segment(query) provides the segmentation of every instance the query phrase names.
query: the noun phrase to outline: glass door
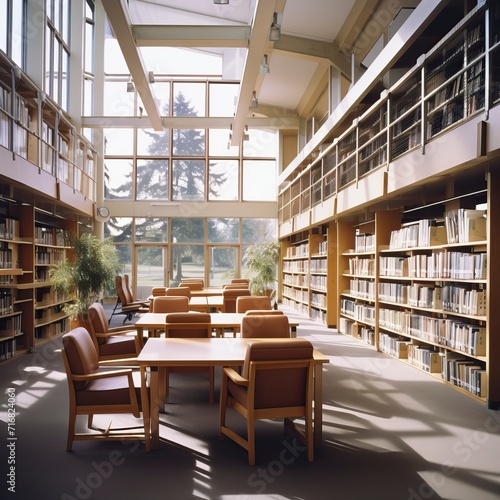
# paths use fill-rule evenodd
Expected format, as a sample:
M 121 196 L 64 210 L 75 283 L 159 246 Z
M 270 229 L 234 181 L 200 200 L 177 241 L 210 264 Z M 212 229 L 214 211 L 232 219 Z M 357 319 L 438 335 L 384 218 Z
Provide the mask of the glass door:
M 208 246 L 209 260 L 209 287 L 221 287 L 239 274 L 239 250 L 238 246 Z
M 151 246 L 136 246 L 136 253 L 137 285 L 137 300 L 146 300 L 151 294 L 152 287 L 158 287 L 167 286 L 168 280 L 167 274 L 168 266 L 166 265 L 167 259 L 167 246 Z

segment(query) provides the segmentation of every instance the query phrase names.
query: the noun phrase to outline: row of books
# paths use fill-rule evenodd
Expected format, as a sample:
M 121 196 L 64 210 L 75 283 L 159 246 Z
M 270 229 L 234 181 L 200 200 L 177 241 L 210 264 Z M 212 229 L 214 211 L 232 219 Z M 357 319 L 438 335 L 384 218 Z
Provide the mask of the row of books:
M 42 250 L 37 247 L 35 253 L 35 264 L 40 265 L 51 265 L 60 263 L 65 260 L 65 253 L 63 249 L 45 248 Z
M 7 318 L 2 318 L 0 321 L 0 338 L 12 338 L 22 333 L 22 317 L 21 313 L 12 316 Z
M 326 306 L 326 295 L 321 293 L 311 293 L 311 305 L 316 306 L 314 307 L 325 308 Z
M 487 397 L 487 374 L 485 368 L 482 364 L 466 358 L 458 357 L 447 357 L 442 359 L 442 378 L 454 385 L 460 387 L 478 397 Z
M 389 246 L 390 249 L 403 249 L 419 247 L 424 247 L 447 244 L 446 233 L 446 228 L 442 225 L 437 225 L 436 219 L 422 219 L 422 220 L 403 226 L 402 228 L 391 231 Z
M 383 352 L 399 359 L 407 359 L 408 355 L 408 351 L 407 347 L 410 342 L 407 338 L 402 337 L 393 335 L 386 333 L 381 333 L 379 337 L 379 349 Z
M 283 276 L 283 283 L 288 285 L 307 288 L 308 286 L 308 275 L 305 274 L 301 275 L 291 275 L 287 274 Z
M 327 255 L 328 249 L 328 241 L 327 240 L 319 242 L 318 247 L 318 253 L 321 255 Z
M 311 259 L 309 266 L 310 272 L 315 273 L 325 273 L 326 275 L 327 269 L 327 261 L 324 257 L 319 259 Z
M 375 277 L 375 259 L 369 258 L 364 258 L 354 257 L 349 259 L 349 267 L 348 274 L 352 275 L 365 276 Z
M 308 272 L 309 266 L 308 267 L 308 262 L 303 260 L 295 260 L 291 261 L 284 261 L 283 264 L 283 270 L 284 272 L 295 273 L 303 273 Z
M 350 279 L 350 288 L 349 292 L 350 294 L 367 300 L 371 300 L 375 301 L 375 282 L 370 280 L 364 280 Z
M 13 312 L 13 297 L 11 292 L 7 290 L 0 290 L 0 315 L 4 315 L 9 314 Z
M 486 251 L 477 253 L 442 250 L 434 252 L 430 255 L 413 255 L 408 257 L 408 277 L 413 278 L 447 279 L 464 280 L 482 280 L 486 279 L 487 267 L 486 269 L 487 257 Z
M 375 252 L 376 248 L 376 238 L 374 234 L 368 233 L 355 234 L 355 252 Z
M 441 356 L 439 352 L 435 351 L 432 347 L 410 343 L 407 343 L 407 359 L 410 364 L 420 369 L 429 373 L 439 373 L 441 369 Z
M 10 338 L 0 342 L 0 361 L 4 361 L 16 355 L 17 346 L 16 345 L 16 338 Z
M 449 210 L 445 215 L 445 224 L 448 243 L 465 243 L 477 241 L 482 241 L 486 240 L 486 231 L 487 223 L 485 210 L 467 209 Z
M 305 290 L 302 290 L 285 286 L 284 286 L 283 290 L 283 294 L 287 296 L 287 297 L 300 302 L 307 303 L 309 298 L 308 296 L 309 292 Z
M 310 278 L 310 288 L 313 289 L 325 291 L 327 290 L 327 277 L 325 276 L 311 275 Z
M 14 240 L 15 238 L 19 236 L 19 220 L 11 218 L 8 218 L 0 220 L 0 239 Z
M 286 250 L 285 256 L 286 258 L 290 258 L 307 257 L 309 254 L 309 244 L 310 243 L 306 242 L 299 245 L 288 247 Z
M 0 248 L 0 269 L 11 269 L 14 267 L 13 258 L 13 253 L 12 249 L 3 247 L 5 248 Z
M 437 318 L 428 316 L 412 314 L 407 311 L 396 311 L 389 309 L 380 309 L 379 314 L 379 323 L 381 327 L 390 329 L 405 335 L 410 335 L 416 338 L 451 348 L 473 356 L 486 356 L 486 331 L 484 327 L 477 325 L 453 319 L 445 318 Z

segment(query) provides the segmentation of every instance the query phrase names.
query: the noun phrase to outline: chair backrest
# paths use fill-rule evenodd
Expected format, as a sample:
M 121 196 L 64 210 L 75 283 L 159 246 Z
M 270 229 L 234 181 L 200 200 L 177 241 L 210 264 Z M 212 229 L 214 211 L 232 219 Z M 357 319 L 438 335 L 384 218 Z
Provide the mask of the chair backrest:
M 244 313 L 249 310 L 272 310 L 272 306 L 270 298 L 267 296 L 241 296 L 237 297 L 236 304 L 236 313 Z
M 249 285 L 244 283 L 229 283 L 223 285 L 223 289 L 249 289 Z
M 68 379 L 73 375 L 83 375 L 92 373 L 98 369 L 98 354 L 89 332 L 83 327 L 78 327 L 62 336 L 63 348 L 63 357 Z M 75 390 L 81 390 L 85 388 L 88 382 L 79 382 L 73 382 Z
M 188 312 L 186 313 L 169 313 L 166 315 L 165 332 L 165 337 L 169 338 L 203 338 L 212 336 L 211 317 L 209 313 Z
M 130 300 L 128 299 L 128 295 L 125 291 L 125 286 L 123 276 L 119 275 L 117 275 L 115 279 L 116 289 L 119 301 L 121 302 L 122 306 L 125 306 L 130 303 Z
M 270 310 L 247 310 L 244 314 L 248 316 L 251 315 L 261 315 L 263 314 L 268 315 L 282 315 L 285 313 L 281 310 L 277 309 L 274 309 Z
M 179 286 L 177 287 L 171 287 L 166 289 L 166 295 L 169 296 L 185 296 L 189 298 L 191 297 L 191 291 L 190 287 L 186 286 Z
M 153 302 L 152 312 L 155 313 L 183 312 L 189 312 L 189 301 L 188 297 L 182 296 L 157 296 L 159 297 L 154 297 Z
M 89 307 L 88 314 L 88 319 L 90 328 L 92 333 L 96 334 L 97 333 L 104 334 L 108 332 L 108 322 L 105 310 L 101 303 L 95 302 Z M 105 342 L 105 337 L 95 337 L 96 341 L 101 344 Z
M 305 339 L 295 339 L 288 341 L 269 341 L 263 342 L 259 341 L 253 342 L 248 345 L 242 373 L 243 377 L 249 379 L 254 388 L 254 405 L 255 409 L 300 406 L 306 405 L 306 398 L 313 396 L 307 392 L 312 385 L 313 353 L 313 345 Z
M 232 313 L 236 312 L 236 301 L 237 297 L 242 296 L 250 296 L 250 289 L 234 289 L 228 288 L 230 289 L 224 289 L 222 293 L 223 295 L 223 312 Z
M 230 284 L 243 284 L 249 286 L 250 284 L 250 279 L 244 278 L 235 278 L 231 280 Z
M 182 280 L 181 281 L 180 285 L 184 287 L 189 287 L 191 291 L 192 290 L 203 290 L 204 286 L 204 284 L 202 280 L 195 280 L 191 281 L 187 280 L 186 281 Z
M 130 302 L 134 301 L 133 289 L 132 291 L 132 286 L 129 274 L 124 274 L 123 276 L 123 280 L 126 292 Z
M 243 316 L 241 323 L 241 338 L 291 338 L 290 329 L 288 317 L 283 314 L 253 314 Z
M 166 295 L 166 292 L 167 288 L 165 287 L 153 287 L 152 290 L 151 295 L 155 297 L 158 296 L 162 296 Z

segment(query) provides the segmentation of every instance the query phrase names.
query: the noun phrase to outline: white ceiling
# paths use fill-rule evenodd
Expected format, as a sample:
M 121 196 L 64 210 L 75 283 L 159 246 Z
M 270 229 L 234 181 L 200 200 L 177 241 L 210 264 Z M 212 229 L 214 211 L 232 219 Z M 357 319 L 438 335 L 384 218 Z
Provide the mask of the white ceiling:
M 240 92 L 233 125 L 235 140 L 242 132 L 247 117 L 259 113 L 276 116 L 280 113 L 290 115 L 307 114 L 311 92 L 324 78 L 331 66 L 338 67 L 346 76 L 350 74 L 350 46 L 356 42 L 354 35 L 360 32 L 376 8 L 380 8 L 380 0 L 230 0 L 228 5 L 215 5 L 212 0 L 128 0 L 128 11 L 124 0 L 101 0 L 119 42 L 123 40 L 123 52 L 133 78 L 136 83 L 142 71 L 147 76 L 148 69 L 140 62 L 140 45 L 202 47 L 206 50 L 216 51 L 233 50 L 228 47 L 243 47 L 248 50 L 239 50 L 243 55 Z M 274 12 L 278 13 L 278 19 L 281 24 L 281 39 L 270 43 L 268 36 Z M 268 54 L 270 73 L 263 76 L 258 70 L 264 54 Z M 141 95 L 148 115 L 152 122 L 155 111 L 153 102 Z M 259 99 L 259 110 L 248 110 L 254 89 Z M 130 54 L 131 45 L 135 45 L 138 58 Z M 238 30 L 226 33 L 232 26 Z

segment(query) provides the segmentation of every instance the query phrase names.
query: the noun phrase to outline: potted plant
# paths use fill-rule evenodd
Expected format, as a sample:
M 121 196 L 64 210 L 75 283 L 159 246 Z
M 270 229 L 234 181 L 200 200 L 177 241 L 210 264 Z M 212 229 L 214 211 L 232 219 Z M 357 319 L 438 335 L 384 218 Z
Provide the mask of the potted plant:
M 121 269 L 117 250 L 110 239 L 102 240 L 91 234 L 85 233 L 77 238 L 73 237 L 71 244 L 74 250 L 74 257 L 59 264 L 52 269 L 50 275 L 50 283 L 56 291 L 64 296 L 74 295 L 74 300 L 66 303 L 63 309 L 74 320 L 78 320 L 81 324 L 85 324 L 88 310 L 90 305 L 99 299 L 102 292 L 113 289 L 115 285 L 115 278 Z
M 246 251 L 243 258 L 243 263 L 246 270 L 245 274 L 250 280 L 251 291 L 252 295 L 270 295 L 275 288 L 275 283 L 277 276 L 277 271 L 279 262 L 280 250 L 280 246 L 278 242 L 266 244 L 255 244 L 250 246 Z

